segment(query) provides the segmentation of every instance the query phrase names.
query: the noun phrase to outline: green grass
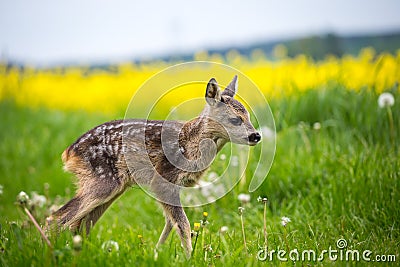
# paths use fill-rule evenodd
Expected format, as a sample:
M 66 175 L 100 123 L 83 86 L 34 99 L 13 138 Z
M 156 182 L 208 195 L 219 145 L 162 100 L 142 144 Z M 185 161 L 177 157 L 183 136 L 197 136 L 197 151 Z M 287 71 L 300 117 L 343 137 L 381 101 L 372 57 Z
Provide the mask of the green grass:
M 64 112 L 41 109 L 34 110 L 18 107 L 10 101 L 0 101 L 0 183 L 4 188 L 0 200 L 0 266 L 69 266 L 73 265 L 84 266 L 182 266 L 237 265 L 241 266 L 266 265 L 255 257 L 263 242 L 263 205 L 256 200 L 259 195 L 268 196 L 267 221 L 268 243 L 270 249 L 279 249 L 315 250 L 318 255 L 325 249 L 336 249 L 336 241 L 343 237 L 351 249 L 372 251 L 372 259 L 377 255 L 394 255 L 399 262 L 400 226 L 400 159 L 399 155 L 400 119 L 400 93 L 393 91 L 397 103 L 391 108 L 394 120 L 394 135 L 392 139 L 386 109 L 380 109 L 377 105 L 377 95 L 368 90 L 353 92 L 332 85 L 330 89 L 310 91 L 270 102 L 277 124 L 277 149 L 274 162 L 267 179 L 257 191 L 251 194 L 251 202 L 246 204 L 243 216 L 248 249 L 248 253 L 244 252 L 240 218 L 237 211 L 240 204 L 237 199 L 238 193 L 246 193 L 249 180 L 239 184 L 228 195 L 212 204 L 198 208 L 187 208 L 186 212 L 192 224 L 201 220 L 203 211 L 207 211 L 209 223 L 199 237 L 194 257 L 188 262 L 185 258 L 177 234 L 172 234 L 160 251 L 158 261 L 154 260 L 153 250 L 163 226 L 162 212 L 154 200 L 137 188 L 130 189 L 109 209 L 83 243 L 83 248 L 79 252 L 72 248 L 72 234 L 67 231 L 52 240 L 54 250 L 49 249 L 21 209 L 14 204 L 17 194 L 22 190 L 28 193 L 35 191 L 48 197 L 48 203 L 42 208 L 37 207 L 32 211 L 42 225 L 52 203 L 61 204 L 73 194 L 74 189 L 72 176 L 62 171 L 60 155 L 63 150 L 85 131 L 104 121 L 122 117 L 122 113 L 111 116 L 78 112 Z M 119 243 L 119 251 L 110 253 L 105 252 L 101 245 L 109 239 Z M 335 263 L 326 257 L 323 262 L 301 262 L 298 264 L 325 265 Z M 287 216 L 292 220 L 285 229 L 280 223 L 281 216 Z M 211 168 L 217 172 L 224 163 L 217 160 Z M 219 233 L 220 226 L 228 226 L 229 231 L 223 235 Z M 254 171 L 254 160 L 249 161 L 248 175 Z M 202 245 L 211 245 L 212 249 L 205 255 Z M 321 130 L 312 129 L 315 122 L 321 123 Z M 275 253 L 274 264 L 281 264 Z M 49 183 L 49 189 L 45 191 L 45 183 Z M 344 265 L 344 260 L 335 264 Z

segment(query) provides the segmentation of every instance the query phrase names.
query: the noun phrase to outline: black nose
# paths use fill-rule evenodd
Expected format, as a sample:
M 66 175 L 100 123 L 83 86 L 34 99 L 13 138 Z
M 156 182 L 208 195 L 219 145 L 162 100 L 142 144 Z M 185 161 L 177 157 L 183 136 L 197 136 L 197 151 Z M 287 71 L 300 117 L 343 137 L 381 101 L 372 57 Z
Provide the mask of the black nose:
M 257 132 L 250 134 L 248 138 L 249 140 L 249 142 L 253 142 L 256 143 L 260 141 L 261 139 L 261 135 Z

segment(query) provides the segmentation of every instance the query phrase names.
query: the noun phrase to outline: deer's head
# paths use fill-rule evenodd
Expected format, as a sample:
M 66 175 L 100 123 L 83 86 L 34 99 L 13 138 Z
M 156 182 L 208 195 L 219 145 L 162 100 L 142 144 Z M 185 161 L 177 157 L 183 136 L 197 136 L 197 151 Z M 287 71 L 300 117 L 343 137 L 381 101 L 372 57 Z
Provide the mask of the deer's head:
M 215 79 L 213 78 L 208 82 L 205 95 L 207 104 L 202 116 L 206 116 L 208 120 L 208 127 L 214 136 L 238 144 L 244 144 L 252 146 L 257 144 L 261 140 L 261 136 L 254 127 L 251 122 L 249 113 L 243 105 L 234 98 L 238 88 L 238 79 L 236 75 L 227 87 L 222 92 L 220 89 Z

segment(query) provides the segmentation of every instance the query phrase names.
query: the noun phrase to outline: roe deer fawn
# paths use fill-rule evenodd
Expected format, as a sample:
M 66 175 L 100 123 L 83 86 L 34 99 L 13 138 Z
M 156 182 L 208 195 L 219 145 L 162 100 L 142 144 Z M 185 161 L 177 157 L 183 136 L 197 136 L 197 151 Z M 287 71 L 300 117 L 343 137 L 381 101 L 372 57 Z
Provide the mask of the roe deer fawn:
M 255 129 L 250 121 L 249 113 L 242 104 L 233 98 L 236 93 L 238 85 L 237 75 L 222 92 L 213 77 L 207 84 L 205 96 L 207 102 L 201 114 L 196 118 L 188 122 L 140 120 L 136 119 L 113 121 L 102 124 L 84 134 L 63 152 L 62 157 L 64 164 L 64 169 L 75 174 L 77 178 L 77 193 L 72 199 L 49 217 L 48 222 L 53 223 L 60 228 L 68 228 L 74 231 L 85 231 L 89 233 L 90 229 L 98 220 L 105 211 L 128 187 L 138 184 L 144 184 L 149 185 L 163 208 L 165 219 L 165 226 L 159 239 L 157 247 L 165 241 L 173 227 L 175 226 L 187 256 L 190 257 L 192 249 L 190 224 L 179 199 L 179 190 L 175 187 L 171 189 L 167 184 L 171 184 L 179 186 L 193 186 L 209 166 L 218 151 L 229 141 L 250 146 L 256 145 L 262 137 Z M 186 160 L 190 162 L 183 167 L 178 165 Z M 163 134 L 167 138 L 164 145 Z

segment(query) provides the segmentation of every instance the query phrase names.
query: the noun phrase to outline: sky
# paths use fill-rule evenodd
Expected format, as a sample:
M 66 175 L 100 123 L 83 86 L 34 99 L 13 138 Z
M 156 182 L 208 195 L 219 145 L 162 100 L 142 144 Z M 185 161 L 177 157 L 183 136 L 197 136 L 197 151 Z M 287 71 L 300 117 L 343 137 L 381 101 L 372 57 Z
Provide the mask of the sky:
M 166 1 L 98 0 L 0 0 L 0 58 L 35 64 L 50 64 L 68 62 L 90 63 L 90 62 L 131 60 L 219 47 L 229 47 L 263 41 L 269 41 L 321 33 L 332 32 L 343 35 L 388 32 L 400 29 L 400 0 L 290 0 L 240 1 L 236 0 L 224 1 L 207 0 L 197 1 L 171 0 Z

